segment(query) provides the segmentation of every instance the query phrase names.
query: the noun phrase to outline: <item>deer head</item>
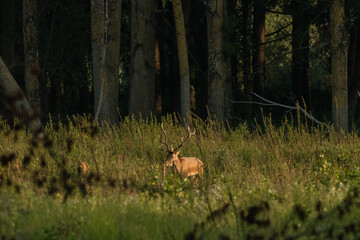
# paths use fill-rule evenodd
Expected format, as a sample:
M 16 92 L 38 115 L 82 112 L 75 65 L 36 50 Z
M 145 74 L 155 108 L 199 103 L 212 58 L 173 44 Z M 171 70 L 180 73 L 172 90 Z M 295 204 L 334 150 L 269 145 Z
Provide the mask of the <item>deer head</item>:
M 179 156 L 180 151 L 176 151 L 178 152 L 173 152 L 169 153 L 165 162 L 165 166 L 173 166 L 178 159 L 178 154 Z
M 188 133 L 188 137 L 184 140 L 182 140 L 181 144 L 174 149 L 168 144 L 167 138 L 166 131 L 163 126 L 161 123 L 161 127 L 164 135 L 164 141 L 160 140 L 162 141 L 160 142 L 164 144 L 166 148 L 162 148 L 162 150 L 168 153 L 168 155 L 163 167 L 163 173 L 165 177 L 165 170 L 166 166 L 175 166 L 178 172 L 185 177 L 197 175 L 202 175 L 203 171 L 204 164 L 197 158 L 193 157 L 185 157 L 179 158 L 178 156 L 180 152 L 179 148 L 183 146 L 191 137 L 193 135 L 197 132 L 196 131 L 195 129 L 192 133 L 189 127 L 187 127 Z

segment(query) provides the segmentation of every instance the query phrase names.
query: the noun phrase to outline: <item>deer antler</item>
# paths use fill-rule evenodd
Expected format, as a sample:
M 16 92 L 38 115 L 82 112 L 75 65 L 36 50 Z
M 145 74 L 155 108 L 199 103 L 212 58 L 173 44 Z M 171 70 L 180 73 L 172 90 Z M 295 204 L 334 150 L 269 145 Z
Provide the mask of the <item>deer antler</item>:
M 195 134 L 196 133 L 196 129 L 194 129 L 194 132 L 191 132 L 189 125 L 187 128 L 188 132 L 188 134 L 187 138 L 183 141 L 182 142 L 179 146 L 174 149 L 173 151 L 176 151 L 178 149 L 191 138 L 191 136 Z
M 166 144 L 167 149 L 163 148 L 161 148 L 162 150 L 170 153 L 174 151 L 173 150 L 169 145 L 167 139 L 166 131 L 163 126 L 163 123 L 161 123 L 161 127 L 164 135 L 164 140 L 166 141 L 162 141 L 160 138 L 160 142 L 164 144 L 165 146 Z

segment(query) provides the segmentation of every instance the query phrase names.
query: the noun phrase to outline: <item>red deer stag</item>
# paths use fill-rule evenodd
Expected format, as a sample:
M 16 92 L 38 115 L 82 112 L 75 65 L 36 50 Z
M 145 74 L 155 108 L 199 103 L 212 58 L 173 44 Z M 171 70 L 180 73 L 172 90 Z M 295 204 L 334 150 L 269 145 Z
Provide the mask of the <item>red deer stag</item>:
M 204 170 L 204 163 L 199 159 L 195 157 L 183 157 L 179 158 L 178 156 L 180 152 L 179 148 L 186 142 L 191 138 L 191 136 L 195 134 L 196 130 L 193 131 L 195 132 L 191 132 L 189 127 L 187 128 L 188 132 L 188 136 L 187 137 L 179 146 L 174 149 L 170 147 L 167 141 L 167 137 L 166 132 L 164 128 L 162 123 L 161 126 L 164 136 L 164 141 L 160 141 L 166 146 L 166 148 L 162 148 L 162 150 L 166 151 L 168 154 L 167 158 L 163 167 L 163 174 L 165 178 L 165 168 L 168 166 L 175 166 L 178 172 L 184 177 L 188 177 L 198 175 L 199 175 L 201 178 Z

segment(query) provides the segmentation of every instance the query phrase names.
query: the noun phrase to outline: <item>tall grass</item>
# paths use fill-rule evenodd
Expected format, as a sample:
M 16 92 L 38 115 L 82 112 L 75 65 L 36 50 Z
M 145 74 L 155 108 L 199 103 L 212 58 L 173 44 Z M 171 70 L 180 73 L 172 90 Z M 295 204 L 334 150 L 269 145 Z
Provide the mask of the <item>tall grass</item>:
M 196 178 L 184 179 L 169 168 L 165 179 L 162 175 L 162 166 L 167 154 L 160 149 L 161 123 L 154 118 L 148 121 L 125 118 L 117 125 L 97 125 L 85 117 L 78 117 L 63 123 L 48 122 L 45 139 L 36 139 L 22 128 L 15 130 L 4 122 L 0 122 L 0 154 L 1 158 L 0 177 L 0 234 L 3 238 L 30 239 L 166 239 L 197 238 L 216 239 L 289 238 L 317 238 L 359 237 L 360 224 L 358 187 L 360 174 L 360 158 L 359 153 L 360 139 L 356 133 L 338 134 L 319 127 L 309 127 L 300 124 L 296 126 L 285 120 L 281 126 L 275 126 L 269 118 L 264 118 L 263 124 L 250 131 L 245 123 L 233 128 L 210 120 L 203 121 L 195 116 L 192 123 L 197 132 L 182 148 L 181 156 L 196 156 L 205 163 L 204 179 Z M 171 114 L 161 119 L 167 130 L 169 143 L 176 147 L 187 132 Z M 79 166 L 85 163 L 90 168 L 86 171 Z M 14 158 L 8 157 L 15 152 Z

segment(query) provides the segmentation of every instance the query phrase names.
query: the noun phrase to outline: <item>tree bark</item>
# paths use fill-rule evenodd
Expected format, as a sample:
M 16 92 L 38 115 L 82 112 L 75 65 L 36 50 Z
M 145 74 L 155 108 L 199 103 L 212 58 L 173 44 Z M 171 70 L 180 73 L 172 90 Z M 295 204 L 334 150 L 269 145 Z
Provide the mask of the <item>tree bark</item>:
M 332 73 L 331 77 L 332 89 L 332 119 L 336 130 L 338 131 L 342 130 L 347 133 L 348 129 L 348 101 L 347 64 L 347 60 L 348 41 L 346 33 L 345 19 L 344 4 L 344 0 L 333 0 L 330 9 L 330 25 L 331 39 L 332 61 Z
M 186 37 L 186 39 L 191 39 L 190 33 L 191 29 L 190 22 L 190 15 L 192 11 L 192 9 L 191 0 L 182 0 L 182 6 L 184 18 L 184 22 Z M 190 109 L 193 113 L 196 109 L 196 91 L 195 86 L 191 84 L 193 79 L 194 81 L 195 79 L 195 68 L 192 64 L 191 66 L 191 60 L 189 63 L 189 71 L 190 91 Z M 191 43 L 187 40 L 187 47 L 189 50 L 189 47 Z
M 104 94 L 103 110 L 100 119 L 104 119 L 113 122 L 118 122 L 118 111 L 119 77 L 120 55 L 121 29 L 121 0 L 108 0 L 109 13 L 108 30 L 107 42 L 106 59 L 106 63 L 108 82 L 107 95 Z
M 108 82 L 107 73 L 105 66 L 106 58 L 106 38 L 107 28 L 106 24 L 107 4 L 102 0 L 91 0 L 91 20 L 92 42 L 92 69 L 94 85 L 94 114 L 95 118 L 99 118 L 103 100 L 105 95 L 107 95 Z
M 358 19 L 354 24 L 351 29 L 350 36 L 350 42 L 348 54 L 348 73 L 349 77 L 348 90 L 349 121 L 350 124 L 354 120 L 356 111 L 357 104 L 359 96 L 360 86 L 360 26 L 360 22 Z
M 160 0 L 156 0 L 155 3 L 156 10 L 155 19 L 155 39 L 156 37 L 155 44 L 155 97 L 155 104 L 156 112 L 157 114 L 161 114 L 163 112 L 163 108 L 162 103 L 163 102 L 162 95 L 162 89 L 163 75 L 161 74 L 163 71 L 162 66 L 163 56 L 161 50 L 164 46 L 163 45 L 163 30 L 161 22 L 163 17 L 161 11 L 162 13 L 163 7 L 163 2 Z
M 264 46 L 265 40 L 265 11 L 264 0 L 255 0 L 254 7 L 254 27 L 253 25 L 254 43 L 257 45 L 254 47 L 253 62 L 254 79 L 253 83 L 253 91 L 259 95 L 264 96 L 265 92 L 265 44 Z
M 156 104 L 155 102 L 156 108 L 156 113 L 159 114 L 162 112 L 162 100 L 161 91 L 162 93 L 161 86 L 161 67 L 160 48 L 159 44 L 160 45 L 158 37 L 157 37 L 155 45 L 155 86 Z M 157 36 L 159 35 L 157 34 L 156 34 Z
M 187 49 L 186 37 L 184 21 L 184 17 L 182 9 L 181 0 L 173 0 L 172 2 L 173 6 L 175 25 L 177 41 L 178 57 L 179 61 L 180 83 L 181 112 L 180 110 L 182 120 L 187 120 L 188 115 L 190 112 L 190 84 L 189 67 Z
M 137 117 L 141 116 L 147 118 L 151 117 L 151 113 L 155 113 L 155 27 L 155 11 L 154 13 L 155 4 L 154 0 L 133 0 L 131 3 L 131 61 L 130 92 L 129 115 L 134 115 Z
M 300 104 L 303 103 L 303 98 L 308 109 L 311 107 L 311 73 L 310 68 L 309 31 L 310 19 L 305 9 L 301 9 L 293 15 L 292 45 L 292 91 L 296 99 Z M 294 6 L 295 10 L 300 8 L 295 1 Z
M 119 71 L 120 55 L 121 7 L 121 0 L 91 0 L 91 18 L 92 40 L 92 58 L 93 68 L 94 90 L 94 108 L 95 118 L 101 121 L 117 122 L 118 118 L 117 104 L 118 104 Z
M 224 16 L 226 16 L 226 8 L 224 0 L 210 0 L 207 15 L 207 23 L 208 45 L 208 103 L 210 116 L 220 121 L 226 120 L 225 111 L 225 94 L 226 82 L 230 75 L 230 59 L 225 59 L 223 52 L 224 37 L 223 32 L 223 28 Z
M 38 25 L 38 21 L 37 0 L 23 0 L 23 25 L 24 47 L 25 69 L 25 88 L 26 96 L 30 104 L 34 109 L 41 110 L 41 101 L 40 84 L 37 76 L 32 70 L 39 62 L 39 54 Z
M 16 27 L 15 14 L 15 0 L 2 1 L 1 6 L 1 54 L 5 63 L 8 67 L 10 71 L 11 71 L 15 64 L 15 52 L 16 34 L 15 25 Z

